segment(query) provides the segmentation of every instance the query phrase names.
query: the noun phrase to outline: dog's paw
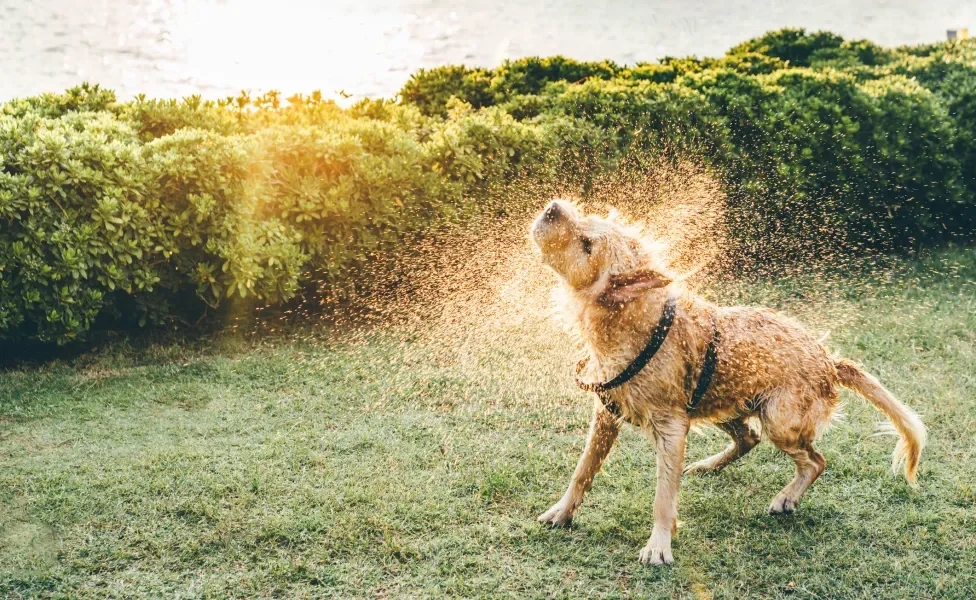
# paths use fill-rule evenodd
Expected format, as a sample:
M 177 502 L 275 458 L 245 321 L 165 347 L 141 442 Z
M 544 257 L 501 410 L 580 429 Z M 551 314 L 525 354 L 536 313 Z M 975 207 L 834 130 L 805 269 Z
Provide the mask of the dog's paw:
M 795 511 L 796 507 L 796 502 L 791 498 L 783 494 L 779 494 L 771 503 L 768 510 L 770 515 L 782 514 L 789 515 Z
M 689 475 L 698 475 L 713 474 L 719 472 L 722 468 L 716 466 L 712 460 L 705 459 L 686 466 L 683 471 L 683 474 Z
M 670 548 L 652 547 L 650 543 L 642 549 L 639 557 L 640 563 L 644 564 L 657 565 L 672 564 L 674 561 L 672 552 Z
M 547 511 L 536 518 L 538 522 L 556 527 L 568 527 L 572 522 L 574 514 L 572 510 L 560 502 L 554 505 Z

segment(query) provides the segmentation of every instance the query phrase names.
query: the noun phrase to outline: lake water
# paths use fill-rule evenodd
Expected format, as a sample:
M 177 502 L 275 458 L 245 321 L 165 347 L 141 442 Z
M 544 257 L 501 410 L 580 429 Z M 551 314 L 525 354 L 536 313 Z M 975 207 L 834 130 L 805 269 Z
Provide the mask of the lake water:
M 829 0 L 793 2 L 762 0 L 564 0 L 481 1 L 469 0 L 318 0 L 0 0 L 0 100 L 47 91 L 58 91 L 86 80 L 115 89 L 123 99 L 139 93 L 170 97 L 197 93 L 216 98 L 240 91 L 278 89 L 287 93 L 320 89 L 331 97 L 341 91 L 358 96 L 392 96 L 416 69 L 450 63 L 492 66 L 509 57 L 561 54 L 580 59 L 611 59 L 625 64 L 670 55 L 719 55 L 738 42 L 784 25 L 829 30 L 851 37 L 867 38 L 888 45 L 944 40 L 947 28 L 967 27 L 976 31 L 976 3 L 972 0 Z

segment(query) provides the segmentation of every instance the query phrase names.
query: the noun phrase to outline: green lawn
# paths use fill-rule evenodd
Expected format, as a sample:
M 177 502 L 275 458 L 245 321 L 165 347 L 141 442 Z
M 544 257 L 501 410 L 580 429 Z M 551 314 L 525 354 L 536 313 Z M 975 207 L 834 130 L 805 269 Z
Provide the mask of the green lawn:
M 526 320 L 479 315 L 469 327 L 430 328 L 436 335 L 387 330 L 349 341 L 302 327 L 260 337 L 226 333 L 192 341 L 113 342 L 76 358 L 0 372 L 0 597 L 378 597 L 605 597 L 974 598 L 976 590 L 976 251 L 954 251 L 853 281 L 832 277 L 723 289 L 718 297 L 782 307 L 821 332 L 831 328 L 830 347 L 863 363 L 901 399 L 921 413 L 931 432 L 917 492 L 889 470 L 894 438 L 872 435 L 880 414 L 846 391 L 845 418 L 819 443 L 829 465 L 792 518 L 766 516 L 768 502 L 792 475 L 791 462 L 766 444 L 718 476 L 684 478 L 673 568 L 640 566 L 637 555 L 651 531 L 655 460 L 651 444 L 637 430 L 626 430 L 570 530 L 548 530 L 533 520 L 563 492 L 583 442 L 591 401 L 572 386 L 571 367 L 577 355 L 569 339 L 532 309 Z M 707 430 L 689 440 L 689 459 L 698 459 L 727 443 L 719 432 Z

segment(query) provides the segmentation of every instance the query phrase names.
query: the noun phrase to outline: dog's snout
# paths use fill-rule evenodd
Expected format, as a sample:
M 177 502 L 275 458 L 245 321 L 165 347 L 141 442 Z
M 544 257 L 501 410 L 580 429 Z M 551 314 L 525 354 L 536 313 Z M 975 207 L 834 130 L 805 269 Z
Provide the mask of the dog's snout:
M 557 220 L 563 215 L 562 210 L 557 202 L 551 202 L 545 210 L 543 214 L 543 219 L 547 222 L 552 222 Z
M 553 200 L 541 211 L 533 222 L 531 230 L 531 234 L 537 246 L 548 248 L 554 244 L 559 245 L 569 232 L 569 225 L 573 223 L 576 216 L 572 205 L 560 200 Z

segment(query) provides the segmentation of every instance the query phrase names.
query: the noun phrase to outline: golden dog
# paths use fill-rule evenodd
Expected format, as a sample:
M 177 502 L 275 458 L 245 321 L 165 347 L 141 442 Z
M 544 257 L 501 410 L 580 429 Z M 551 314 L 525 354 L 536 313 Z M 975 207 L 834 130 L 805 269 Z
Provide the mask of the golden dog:
M 824 472 L 825 459 L 812 445 L 830 421 L 838 401 L 838 385 L 855 390 L 886 415 L 901 438 L 893 455 L 893 470 L 904 460 L 906 477 L 913 486 L 927 431 L 917 414 L 896 400 L 877 380 L 850 361 L 833 359 L 820 343 L 797 322 L 763 308 L 719 307 L 681 289 L 639 229 L 611 217 L 586 216 L 570 202 L 555 200 L 535 219 L 530 233 L 544 261 L 561 278 L 562 312 L 582 340 L 589 357 L 580 380 L 604 382 L 616 378 L 627 382 L 600 392 L 584 450 L 564 496 L 537 520 L 554 525 L 569 525 L 617 436 L 622 420 L 651 432 L 657 449 L 657 479 L 653 531 L 639 558 L 642 563 L 672 563 L 671 539 L 676 530 L 678 489 L 682 472 L 716 472 L 746 454 L 761 440 L 751 423 L 758 419 L 764 436 L 796 462 L 796 477 L 770 502 L 769 513 L 792 513 L 808 487 Z M 687 432 L 696 423 L 714 423 L 733 439 L 724 451 L 683 469 Z M 648 338 L 663 327 L 666 335 L 643 367 L 638 356 L 655 343 Z

